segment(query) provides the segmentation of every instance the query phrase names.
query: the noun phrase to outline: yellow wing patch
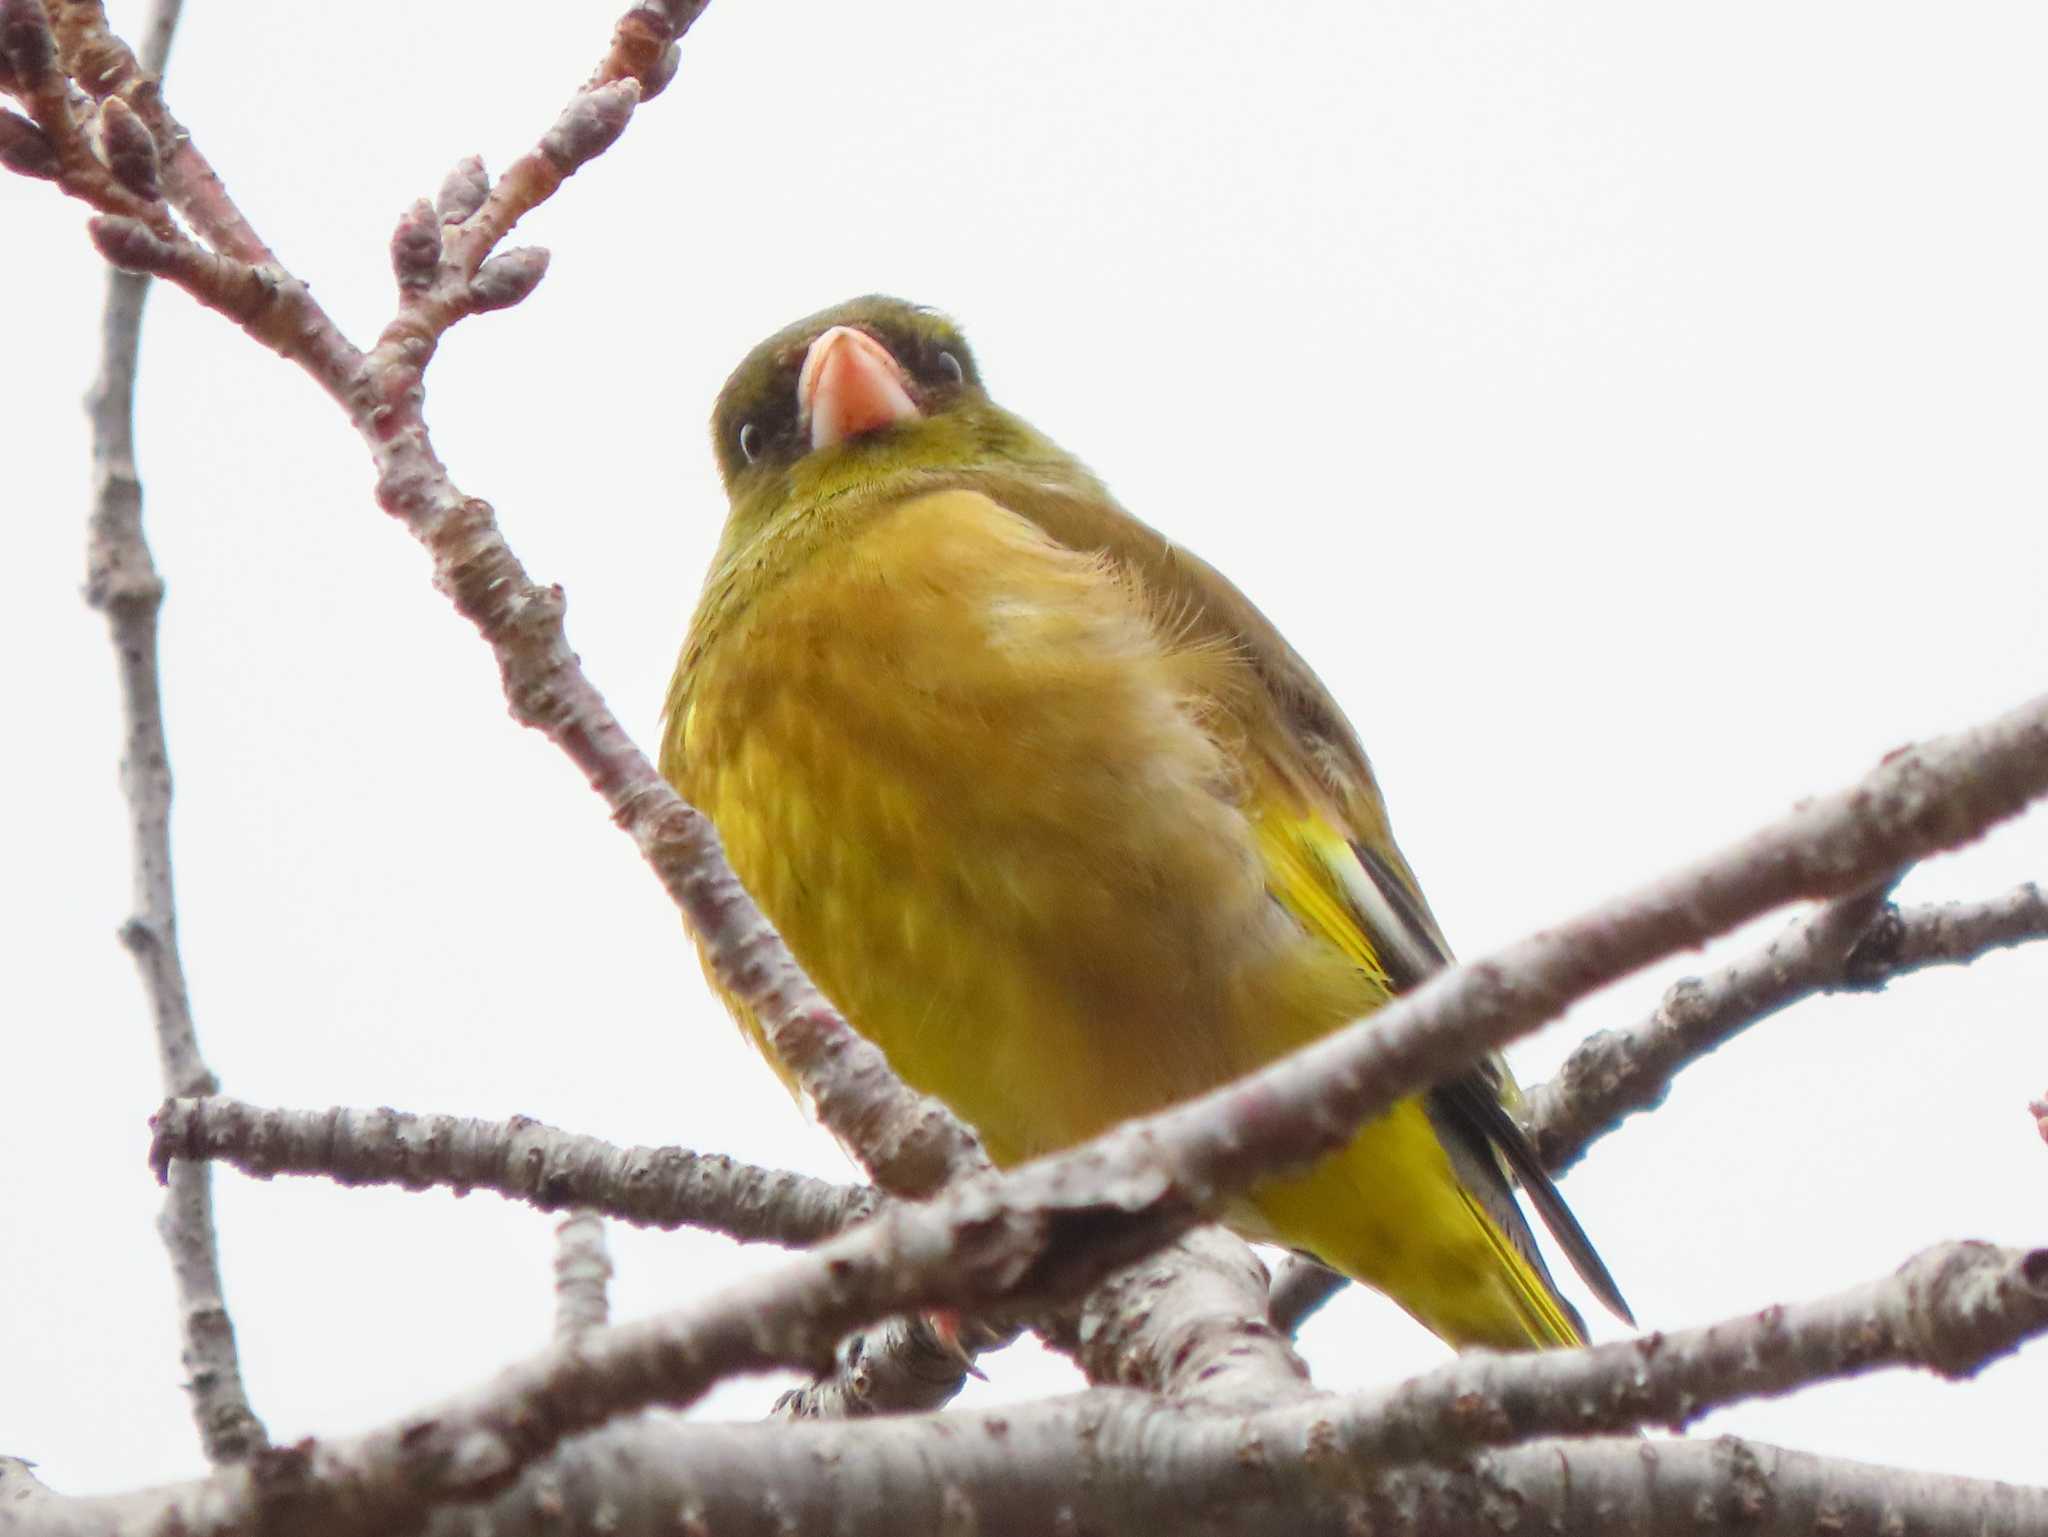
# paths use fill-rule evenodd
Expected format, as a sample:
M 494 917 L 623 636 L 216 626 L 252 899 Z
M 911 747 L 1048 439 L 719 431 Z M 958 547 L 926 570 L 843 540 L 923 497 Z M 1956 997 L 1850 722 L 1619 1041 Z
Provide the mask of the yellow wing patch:
M 1274 896 L 1308 930 L 1338 948 L 1384 991 L 1390 992 L 1389 980 L 1376 950 L 1348 900 L 1340 873 L 1342 862 L 1357 863 L 1345 838 L 1320 817 L 1295 815 L 1275 808 L 1258 817 L 1256 824 L 1259 845 Z
M 1363 1129 L 1351 1146 L 1302 1176 L 1267 1183 L 1253 1200 L 1282 1238 L 1386 1292 L 1432 1330 L 1453 1341 L 1504 1348 L 1581 1343 L 1579 1331 L 1555 1295 L 1457 1175 L 1419 1099 L 1410 1099 Z M 1266 806 L 1254 819 L 1270 892 L 1304 929 L 1332 947 L 1360 970 L 1373 1008 L 1393 994 L 1381 948 L 1403 944 L 1404 935 L 1376 936 L 1358 898 L 1372 885 L 1345 836 L 1318 814 L 1278 804 L 1269 783 Z

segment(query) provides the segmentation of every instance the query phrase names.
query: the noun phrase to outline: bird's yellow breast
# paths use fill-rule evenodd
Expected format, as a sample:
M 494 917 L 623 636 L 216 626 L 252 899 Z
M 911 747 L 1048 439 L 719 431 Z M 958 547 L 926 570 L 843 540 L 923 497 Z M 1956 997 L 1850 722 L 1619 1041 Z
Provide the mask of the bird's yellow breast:
M 1268 897 L 1246 777 L 1226 707 L 1241 662 L 1223 647 L 1176 644 L 1126 578 L 978 493 L 947 490 L 889 507 L 760 590 L 718 633 L 697 637 L 666 745 L 663 770 L 716 822 L 735 867 L 810 974 L 911 1083 L 952 1103 L 1004 1162 L 1081 1139 L 1116 1121 L 1211 1086 L 1274 1054 L 1272 1040 L 1247 1041 L 1240 1022 L 1304 943 L 1300 929 Z M 1367 1006 L 1348 967 L 1331 967 L 1335 990 L 1315 1028 Z

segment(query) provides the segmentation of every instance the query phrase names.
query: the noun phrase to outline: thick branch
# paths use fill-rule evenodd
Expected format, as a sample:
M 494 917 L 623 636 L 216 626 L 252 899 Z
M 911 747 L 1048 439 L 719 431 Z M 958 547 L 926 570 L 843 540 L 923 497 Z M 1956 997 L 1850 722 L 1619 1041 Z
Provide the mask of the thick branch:
M 631 1425 L 579 1442 L 494 1504 L 476 1525 L 457 1515 L 433 1523 L 435 1537 L 490 1531 L 491 1537 L 536 1537 L 603 1524 L 608 1537 L 668 1537 L 679 1530 L 745 1537 L 828 1530 L 840 1537 L 971 1531 L 978 1537 L 1040 1537 L 1050 1532 L 1190 1534 L 1212 1537 L 1478 1537 L 1552 1531 L 1579 1537 L 1643 1537 L 1647 1533 L 1781 1537 L 2035 1537 L 2048 1523 L 2048 1490 L 1885 1468 L 1736 1440 L 1645 1442 L 1634 1438 L 1540 1442 L 1458 1461 L 1390 1467 L 1352 1458 L 1316 1431 L 1285 1437 L 1251 1431 L 1244 1420 L 1181 1410 L 1113 1391 L 977 1414 L 796 1427 Z
M 1705 978 L 1687 978 L 1673 985 L 1650 1018 L 1624 1031 L 1598 1031 L 1577 1048 L 1554 1079 L 1529 1091 L 1526 1121 L 1548 1168 L 1561 1173 L 1629 1115 L 1659 1105 L 1679 1070 L 1774 1013 L 1812 994 L 1881 990 L 1892 979 L 1934 966 L 1966 964 L 1993 950 L 2048 938 L 2048 894 L 2031 881 L 1990 900 L 1902 909 L 1885 903 L 1872 911 L 1853 896 L 1831 903 L 1791 925 L 1761 950 Z
M 550 1212 L 586 1208 L 632 1224 L 668 1229 L 693 1225 L 740 1240 L 803 1247 L 835 1234 L 879 1209 L 882 1197 L 868 1187 L 841 1185 L 675 1147 L 623 1147 L 519 1117 L 503 1122 L 379 1109 L 280 1110 L 218 1097 L 169 1101 L 153 1119 L 152 1163 L 161 1171 L 175 1159 L 223 1161 L 260 1180 L 280 1174 L 324 1176 L 344 1185 L 389 1184 L 411 1189 L 448 1188 L 459 1194 L 482 1188 Z
M 1202 1228 L 1097 1286 L 1074 1314 L 1070 1345 L 1092 1383 L 1140 1386 L 1180 1401 L 1231 1407 L 1269 1406 L 1308 1394 L 1307 1367 L 1266 1317 L 1269 1281 L 1265 1266 L 1247 1244 L 1220 1228 Z
M 846 1532 L 1116 1530 L 1321 1530 L 1324 1521 L 1366 1521 L 1373 1530 L 1470 1531 L 1475 1515 L 1543 1512 L 1543 1527 L 1577 1532 L 1665 1530 L 1682 1510 L 1692 1530 L 1742 1518 L 1744 1531 L 1771 1530 L 1776 1507 L 1807 1523 L 1822 1489 L 1850 1524 L 1787 1529 L 1845 1531 L 1913 1510 L 1942 1530 L 1998 1530 L 2018 1512 L 2048 1521 L 2048 1494 L 1740 1450 L 1729 1467 L 1697 1466 L 1705 1443 L 1564 1441 L 1486 1451 L 1536 1434 L 1593 1433 L 1643 1422 L 1685 1423 L 1720 1405 L 1814 1381 L 1903 1364 L 1966 1375 L 2048 1324 L 2048 1256 L 1964 1243 L 1930 1250 L 1887 1279 L 1819 1302 L 1767 1310 L 1702 1329 L 1575 1352 L 1469 1356 L 1393 1389 L 1346 1399 L 1318 1397 L 1224 1413 L 1208 1392 L 1188 1404 L 1111 1388 L 985 1414 L 759 1427 L 627 1425 L 564 1447 L 478 1516 L 497 1537 L 604 1502 L 607 1532 L 695 1530 Z M 493 1479 L 513 1426 L 544 1435 L 533 1418 L 484 1425 L 472 1418 L 479 1394 L 353 1443 L 306 1446 L 198 1483 L 111 1500 L 62 1502 L 32 1487 L 0 1509 L 51 1533 L 177 1530 L 195 1537 L 275 1528 L 305 1535 L 411 1529 L 433 1500 L 425 1480 Z M 630 1329 L 589 1333 L 578 1346 L 514 1369 L 495 1393 L 554 1374 L 565 1391 L 592 1387 L 582 1357 L 609 1354 Z M 359 1482 L 373 1464 L 425 1451 L 401 1486 Z M 1724 1517 L 1698 1501 L 1746 1488 Z M 1782 1465 L 1799 1470 L 1790 1485 L 1772 1482 Z M 665 1366 L 690 1364 L 678 1345 Z
M 548 1537 L 599 1530 L 609 1537 L 785 1537 L 794 1532 L 880 1537 L 916 1532 L 1035 1537 L 1051 1533 L 1187 1533 L 1210 1537 L 1358 1537 L 1479 1537 L 1549 1531 L 1603 1537 L 1683 1532 L 1701 1537 L 2034 1537 L 2048 1526 L 2048 1490 L 1876 1466 L 1733 1439 L 1645 1443 L 1637 1438 L 1540 1442 L 1448 1463 L 1380 1467 L 1348 1459 L 1328 1437 L 1251 1434 L 1242 1418 L 1169 1407 L 1142 1394 L 1108 1391 L 976 1414 L 763 1426 L 631 1424 L 574 1443 L 482 1511 L 447 1511 L 428 1528 L 437 1537 Z M 197 1511 L 203 1503 L 191 1488 L 69 1500 L 42 1487 L 23 1463 L 0 1459 L 0 1529 L 43 1537 L 141 1537 L 166 1530 L 165 1507 Z

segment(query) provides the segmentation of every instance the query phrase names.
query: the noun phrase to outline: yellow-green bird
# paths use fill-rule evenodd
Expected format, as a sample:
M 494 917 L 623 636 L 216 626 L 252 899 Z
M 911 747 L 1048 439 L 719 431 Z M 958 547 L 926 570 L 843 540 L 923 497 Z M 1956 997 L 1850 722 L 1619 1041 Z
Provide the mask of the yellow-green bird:
M 908 1083 L 943 1100 L 976 1129 L 999 1165 L 1049 1152 L 1242 1075 L 1371 1011 L 1447 962 L 1446 944 L 1401 853 L 1359 739 L 1307 664 L 1229 580 L 1125 511 L 1079 461 L 989 398 L 962 334 L 942 315 L 888 297 L 863 297 L 798 322 L 755 347 L 722 389 L 711 428 L 731 511 L 667 700 L 661 770 L 713 822 L 738 873 L 808 973 Z M 1508 1112 L 1514 1086 L 1496 1061 L 1401 1104 L 1308 1172 L 1257 1185 L 1231 1219 L 1248 1236 L 1292 1246 L 1381 1291 L 1454 1346 L 1578 1344 L 1584 1327 L 1549 1275 L 1512 1193 L 1518 1179 L 1590 1288 L 1626 1319 L 1619 1292 Z M 727 999 L 759 1045 L 759 1026 Z

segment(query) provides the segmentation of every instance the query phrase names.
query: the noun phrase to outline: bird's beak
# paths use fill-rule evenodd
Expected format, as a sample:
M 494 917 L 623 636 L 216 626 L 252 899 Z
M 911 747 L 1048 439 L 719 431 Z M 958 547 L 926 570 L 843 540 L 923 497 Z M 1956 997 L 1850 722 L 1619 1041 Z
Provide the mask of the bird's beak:
M 886 347 L 859 329 L 839 324 L 821 334 L 808 349 L 798 380 L 799 407 L 809 422 L 812 451 L 840 443 L 848 438 L 922 415 L 909 394 L 905 373 Z

